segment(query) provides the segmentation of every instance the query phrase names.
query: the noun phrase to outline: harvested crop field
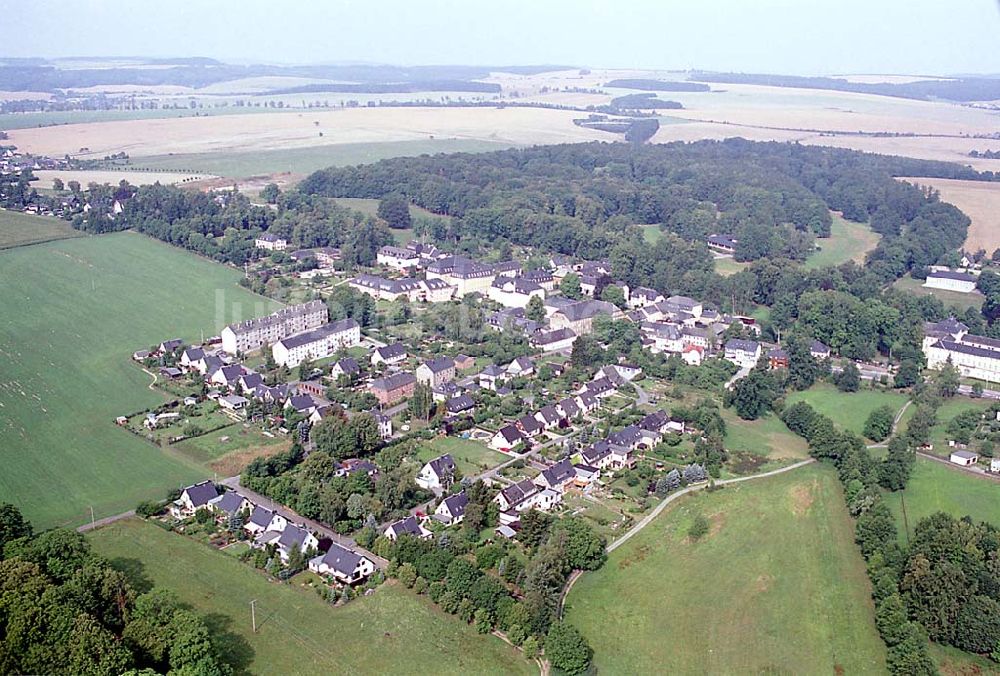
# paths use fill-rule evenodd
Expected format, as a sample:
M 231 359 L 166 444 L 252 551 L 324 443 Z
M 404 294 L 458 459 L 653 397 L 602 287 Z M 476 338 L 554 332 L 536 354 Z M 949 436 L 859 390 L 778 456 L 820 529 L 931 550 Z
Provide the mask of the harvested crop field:
M 134 120 L 15 130 L 9 132 L 11 142 L 23 152 L 60 156 L 68 153 L 81 157 L 99 157 L 120 152 L 136 157 L 177 153 L 200 153 L 222 151 L 247 151 L 357 143 L 455 138 L 525 144 L 617 139 L 617 135 L 576 127 L 571 120 L 580 114 L 570 111 L 525 108 L 360 108 L 329 111 L 272 113 L 188 118 Z
M 1000 248 L 1000 183 L 969 181 L 953 179 L 904 178 L 903 180 L 919 185 L 932 187 L 940 192 L 941 199 L 956 206 L 969 216 L 972 222 L 964 246 L 969 252 L 983 249 L 991 254 L 995 249 Z M 1000 170 L 1000 162 L 993 160 L 997 165 L 996 169 Z

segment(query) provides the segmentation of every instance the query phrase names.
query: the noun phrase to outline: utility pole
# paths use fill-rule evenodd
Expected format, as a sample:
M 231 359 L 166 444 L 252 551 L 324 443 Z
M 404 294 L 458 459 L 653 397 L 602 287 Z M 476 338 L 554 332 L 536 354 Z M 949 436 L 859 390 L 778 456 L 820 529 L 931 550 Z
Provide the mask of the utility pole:
M 257 629 L 256 630 L 255 608 L 256 599 L 250 601 L 251 608 L 252 622 L 252 627 L 253 633 L 256 633 Z
M 92 525 L 92 529 L 96 527 L 95 517 L 94 512 L 94 510 L 92 506 L 90 506 L 91 519 Z

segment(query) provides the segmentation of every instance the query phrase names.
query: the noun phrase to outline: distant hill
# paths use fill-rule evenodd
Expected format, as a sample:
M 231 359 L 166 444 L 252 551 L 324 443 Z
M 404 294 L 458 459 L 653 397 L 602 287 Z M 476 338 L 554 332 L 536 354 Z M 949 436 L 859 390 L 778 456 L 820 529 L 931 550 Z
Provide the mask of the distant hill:
M 708 85 L 696 82 L 678 81 L 668 81 L 652 79 L 616 79 L 606 83 L 605 86 L 610 87 L 634 89 L 649 91 L 690 92 L 706 92 L 711 90 Z

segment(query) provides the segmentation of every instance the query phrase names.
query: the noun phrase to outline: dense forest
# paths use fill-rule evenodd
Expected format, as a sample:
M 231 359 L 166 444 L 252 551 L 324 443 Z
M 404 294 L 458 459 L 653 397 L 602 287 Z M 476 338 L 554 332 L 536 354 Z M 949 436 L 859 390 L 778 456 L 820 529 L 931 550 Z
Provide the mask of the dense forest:
M 391 192 L 402 192 L 413 202 L 432 211 L 461 219 L 460 233 L 485 241 L 506 240 L 547 250 L 593 258 L 609 255 L 615 243 L 628 238 L 631 224 L 655 224 L 689 242 L 703 242 L 710 233 L 723 232 L 738 238 L 737 260 L 783 257 L 802 261 L 813 249 L 814 237 L 829 237 L 832 209 L 849 219 L 868 223 L 884 237 L 876 258 L 900 263 L 894 276 L 931 263 L 963 242 L 969 221 L 961 212 L 914 187 L 893 180 L 893 175 L 981 178 L 977 171 L 951 164 L 863 154 L 845 150 L 733 139 L 722 142 L 678 143 L 638 147 L 598 143 L 541 147 L 484 154 L 458 154 L 395 159 L 358 167 L 326 169 L 310 176 L 299 186 L 302 192 L 329 196 L 379 198 Z
M 163 673 L 220 676 L 232 673 L 232 666 L 221 661 L 206 620 L 189 610 L 169 591 L 147 588 L 137 589 L 127 577 L 91 551 L 84 535 L 72 530 L 56 529 L 36 534 L 14 506 L 0 503 L 0 673 L 81 674 Z M 235 636 L 227 635 L 225 640 L 239 640 Z

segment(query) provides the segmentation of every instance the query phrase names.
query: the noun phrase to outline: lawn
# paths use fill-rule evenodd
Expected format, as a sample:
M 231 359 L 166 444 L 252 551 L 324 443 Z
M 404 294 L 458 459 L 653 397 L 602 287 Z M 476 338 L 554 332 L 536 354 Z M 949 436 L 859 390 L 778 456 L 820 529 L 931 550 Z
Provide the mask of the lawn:
M 310 589 L 270 582 L 253 568 L 207 546 L 139 520 L 126 520 L 88 535 L 95 550 L 131 576 L 177 592 L 181 599 L 208 617 L 229 658 L 236 663 L 237 671 L 262 674 L 347 673 L 389 673 L 520 674 L 537 673 L 537 668 L 495 637 L 478 635 L 473 628 L 439 611 L 428 601 L 399 586 L 383 586 L 372 597 L 360 598 L 343 607 L 332 608 Z M 258 633 L 251 632 L 250 600 L 256 600 Z
M 950 435 L 947 432 L 948 425 L 953 418 L 964 411 L 971 410 L 983 411 L 991 406 L 993 402 L 986 399 L 975 399 L 962 396 L 956 396 L 945 400 L 937 410 L 936 415 L 937 422 L 931 430 L 930 439 L 933 449 L 931 453 L 945 457 L 950 455 L 950 449 L 947 444 Z
M 893 284 L 895 288 L 921 295 L 931 295 L 942 301 L 947 308 L 955 305 L 962 313 L 970 307 L 979 310 L 985 298 L 980 292 L 964 293 L 940 289 L 934 289 L 923 287 L 923 280 L 915 279 L 907 276 L 899 279 Z
M 832 212 L 831 238 L 816 239 L 819 250 L 809 256 L 804 265 L 808 270 L 828 266 L 837 266 L 848 261 L 854 261 L 863 265 L 867 253 L 875 248 L 879 242 L 880 236 L 871 230 L 868 225 L 847 220 L 838 214 Z
M 41 244 L 0 252 L 0 317 L 0 356 L 4 363 L 0 384 L 0 501 L 14 502 L 37 527 L 79 524 L 90 519 L 90 507 L 98 518 L 131 509 L 139 500 L 161 496 L 166 489 L 208 475 L 207 469 L 168 448 L 161 450 L 113 424 L 114 418 L 161 404 L 165 396 L 149 388 L 150 377 L 129 361 L 132 352 L 168 338 L 196 339 L 216 333 L 225 323 L 268 311 L 274 304 L 237 286 L 238 272 L 141 235 L 124 233 Z
M 907 402 L 907 395 L 900 393 L 869 389 L 863 380 L 861 389 L 856 392 L 842 392 L 832 385 L 827 383 L 818 384 L 808 390 L 789 394 L 786 403 L 790 405 L 802 401 L 808 402 L 816 411 L 831 418 L 835 424 L 844 429 L 860 434 L 869 415 L 875 408 L 887 404 L 897 411 Z
M 285 172 L 296 174 L 306 174 L 331 166 L 345 166 L 371 163 L 394 157 L 456 152 L 485 152 L 510 148 L 512 144 L 469 139 L 430 139 L 388 142 L 344 143 L 321 146 L 252 151 L 221 151 L 217 152 L 162 155 L 134 158 L 131 164 L 140 168 L 189 171 L 241 178 Z
M 451 454 L 459 470 L 466 476 L 476 475 L 488 468 L 497 466 L 510 458 L 502 453 L 490 449 L 484 444 L 474 441 L 457 437 L 439 437 L 421 445 L 418 454 L 418 458 L 422 463 L 444 454 Z
M 232 476 L 240 473 L 245 466 L 256 457 L 273 454 L 290 446 L 290 441 L 287 436 L 277 435 L 270 437 L 264 435 L 258 427 L 241 423 L 235 423 L 204 435 L 178 442 L 173 447 L 195 461 L 206 465 L 217 472 L 220 476 Z
M 853 528 L 834 469 L 813 464 L 783 475 L 728 487 L 716 493 L 702 492 L 680 500 L 609 557 L 603 569 L 583 576 L 568 595 L 566 619 L 580 628 L 594 648 L 596 667 L 601 674 L 699 673 L 724 674 L 780 674 L 885 673 L 885 649 L 876 631 L 864 564 L 853 541 Z M 693 544 L 686 535 L 692 521 L 699 512 L 710 519 L 710 533 Z
M 725 448 L 732 452 L 743 452 L 776 460 L 793 459 L 803 459 L 808 457 L 808 444 L 803 438 L 791 432 L 777 415 L 772 413 L 765 417 L 754 421 L 743 420 L 734 414 L 731 409 L 722 409 L 727 429 L 724 441 Z
M 659 224 L 648 224 L 638 226 L 642 231 L 643 237 L 646 242 L 651 245 L 654 244 L 662 238 L 664 233 Z
M 940 510 L 959 518 L 968 515 L 976 521 L 987 521 L 1000 527 L 1000 482 L 975 476 L 932 460 L 918 458 L 908 485 L 904 492 L 886 493 L 886 500 L 897 519 L 897 526 L 902 536 L 904 528 L 903 509 L 905 505 L 907 531 L 911 533 L 919 520 Z
M 62 239 L 80 237 L 83 233 L 72 228 L 68 222 L 52 217 L 43 217 L 4 209 L 0 209 L 0 249 L 4 249 Z
M 727 277 L 737 273 L 749 267 L 750 262 L 739 262 L 731 257 L 716 257 L 714 260 L 714 270 L 719 274 Z

